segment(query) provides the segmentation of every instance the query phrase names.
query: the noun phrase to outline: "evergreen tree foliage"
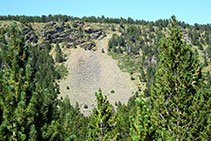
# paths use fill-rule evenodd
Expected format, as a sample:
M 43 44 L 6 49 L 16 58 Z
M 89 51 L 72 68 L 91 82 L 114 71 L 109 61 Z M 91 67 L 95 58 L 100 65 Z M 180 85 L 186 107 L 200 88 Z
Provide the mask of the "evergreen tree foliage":
M 89 131 L 88 140 L 97 140 L 102 141 L 114 138 L 112 135 L 114 124 L 115 126 L 114 115 L 112 111 L 112 106 L 107 99 L 107 96 L 103 96 L 101 89 L 99 89 L 99 93 L 97 93 L 95 94 L 97 99 L 97 107 L 94 109 L 93 114 L 90 118 L 90 122 L 88 126 Z
M 34 47 L 30 47 L 29 51 L 30 53 L 30 58 L 32 58 L 31 65 L 31 69 L 32 73 L 34 76 L 34 81 L 38 82 L 42 88 L 43 89 L 48 89 L 53 97 L 55 97 L 51 99 L 55 99 L 57 94 L 59 94 L 59 90 L 58 86 L 55 82 L 55 80 L 60 78 L 61 77 L 59 72 L 56 71 L 54 66 L 55 64 L 54 60 L 53 60 L 52 56 L 49 55 L 49 51 L 36 46 Z
M 205 78 L 206 82 L 206 87 L 207 89 L 211 89 L 211 74 L 209 70 L 206 74 Z
M 156 129 L 154 124 L 156 119 L 155 120 L 155 116 L 151 112 L 149 108 L 150 107 L 147 107 L 146 103 L 143 99 L 143 94 L 139 94 L 139 96 L 136 100 L 136 114 L 134 119 L 131 115 L 130 120 L 131 126 L 130 130 L 131 138 L 135 141 L 147 141 L 155 139 L 155 131 Z
M 116 123 L 114 128 L 113 126 L 114 130 L 114 133 L 116 137 L 114 138 L 117 140 L 130 140 L 130 133 L 129 135 L 130 127 L 129 116 L 131 115 L 130 110 L 130 108 L 124 104 L 123 104 L 120 102 L 119 101 L 116 105 L 117 107 L 116 111 L 117 111 L 115 115 L 115 121 Z
M 0 104 L 2 115 L 1 113 L 0 130 L 0 136 L 7 140 L 24 140 L 27 138 L 31 138 L 35 137 L 37 132 L 34 126 L 34 122 L 36 117 L 36 112 L 37 98 L 40 92 L 31 88 L 34 87 L 30 84 L 31 78 L 31 68 L 30 63 L 31 59 L 28 59 L 27 48 L 24 44 L 24 38 L 21 34 L 20 30 L 14 22 L 9 28 L 9 36 L 10 38 L 7 45 L 1 45 L 1 57 L 3 61 L 4 69 L 0 71 L 1 76 L 0 91 Z M 29 132 L 31 133 L 29 137 Z
M 27 136 L 26 134 L 27 130 L 36 133 L 36 131 L 33 127 L 34 110 L 31 110 L 33 105 L 35 104 L 38 93 L 36 92 L 32 94 L 30 90 L 31 89 L 30 82 L 31 78 L 30 65 L 30 60 L 27 55 L 26 52 L 27 49 L 24 44 L 24 38 L 21 34 L 21 31 L 17 27 L 14 22 L 9 29 L 9 33 L 10 39 L 7 45 L 1 45 L 1 57 L 3 61 L 4 68 L 1 72 L 0 95 L 1 119 L 0 124 L 1 124 L 0 128 L 0 132 L 1 136 L 5 139 L 15 140 L 19 139 L 20 140 L 25 140 Z M 26 100 L 27 94 L 33 96 Z M 28 114 L 24 112 L 29 111 Z M 27 119 L 27 114 L 29 116 Z
M 146 79 L 143 67 L 141 65 L 140 70 L 140 72 L 141 74 L 139 78 L 141 82 L 146 82 Z
M 206 89 L 203 88 L 202 79 L 202 73 L 201 71 L 202 67 L 199 62 L 198 56 L 191 48 L 183 39 L 181 31 L 174 16 L 173 16 L 170 23 L 171 25 L 169 29 L 170 31 L 169 35 L 163 38 L 160 45 L 160 60 L 155 76 L 156 78 L 151 90 L 151 98 L 150 96 L 152 114 L 153 112 L 156 117 L 156 132 L 157 136 L 161 136 L 164 130 L 168 136 L 181 140 L 192 140 L 197 139 L 204 140 L 210 138 L 210 99 L 210 93 L 208 93 Z
M 64 61 L 64 57 L 63 57 L 61 49 L 58 43 L 56 43 L 55 56 L 55 58 L 56 62 L 60 63 Z
M 88 122 L 88 118 L 84 116 L 84 115 L 80 113 L 80 109 L 78 104 L 77 102 L 75 107 L 74 107 L 71 105 L 68 97 L 65 97 L 63 101 L 64 102 L 60 102 L 60 107 L 59 111 L 60 117 L 60 121 L 64 128 L 63 127 L 64 132 L 63 137 L 67 138 L 73 136 L 79 140 L 85 140 L 85 139 L 87 135 L 88 129 L 87 130 Z
M 0 71 L 0 140 L 48 140 L 54 138 L 59 138 L 55 132 L 47 132 L 50 131 L 49 126 L 50 128 L 57 118 L 57 101 L 56 99 L 57 95 L 50 94 L 49 90 L 42 87 L 38 81 L 37 82 L 34 75 L 32 72 L 32 58 L 29 57 L 28 47 L 25 45 L 24 38 L 21 31 L 17 26 L 14 22 L 9 28 L 8 34 L 9 36 L 9 40 L 7 44 L 1 46 L 1 55 L 3 67 Z M 49 138 L 45 135 L 48 134 Z

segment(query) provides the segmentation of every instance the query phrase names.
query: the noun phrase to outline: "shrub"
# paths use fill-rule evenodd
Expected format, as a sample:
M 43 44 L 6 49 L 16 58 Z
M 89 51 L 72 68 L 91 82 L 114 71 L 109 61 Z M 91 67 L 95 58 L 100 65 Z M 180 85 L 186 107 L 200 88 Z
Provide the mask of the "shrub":
M 115 93 L 115 91 L 113 90 L 111 90 L 111 93 Z
M 132 75 L 130 79 L 132 80 L 136 80 L 135 79 Z
M 102 53 L 105 53 L 104 48 L 102 48 Z
M 73 22 L 72 26 L 75 28 L 79 27 L 78 26 L 76 22 Z
M 87 103 L 86 105 L 85 103 L 84 108 L 87 109 L 88 107 Z

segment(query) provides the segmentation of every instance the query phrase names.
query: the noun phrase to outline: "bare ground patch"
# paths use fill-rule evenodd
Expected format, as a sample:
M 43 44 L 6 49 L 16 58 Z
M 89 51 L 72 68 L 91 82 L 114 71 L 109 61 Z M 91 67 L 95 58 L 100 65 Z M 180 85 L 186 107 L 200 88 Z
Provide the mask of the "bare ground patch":
M 132 92 L 137 90 L 136 85 L 130 79 L 129 74 L 122 72 L 119 68 L 116 61 L 111 58 L 111 57 L 107 55 L 107 43 L 110 35 L 100 41 L 96 41 L 97 51 L 92 51 L 86 50 L 79 48 L 75 49 L 71 49 L 70 54 L 66 62 L 65 62 L 68 67 L 69 74 L 65 79 L 60 81 L 59 85 L 60 85 L 61 96 L 63 97 L 67 95 L 70 99 L 70 101 L 74 106 L 77 101 L 81 105 L 81 109 L 87 116 L 95 106 L 95 91 L 96 93 L 100 87 L 105 95 L 107 93 L 109 101 L 113 104 L 117 101 L 120 101 L 126 104 L 131 95 Z M 88 104 L 88 109 L 84 109 L 83 104 Z M 104 48 L 105 52 L 106 53 L 102 53 L 102 48 Z M 115 91 L 115 93 L 111 93 L 111 89 Z M 70 89 L 66 89 L 68 85 Z

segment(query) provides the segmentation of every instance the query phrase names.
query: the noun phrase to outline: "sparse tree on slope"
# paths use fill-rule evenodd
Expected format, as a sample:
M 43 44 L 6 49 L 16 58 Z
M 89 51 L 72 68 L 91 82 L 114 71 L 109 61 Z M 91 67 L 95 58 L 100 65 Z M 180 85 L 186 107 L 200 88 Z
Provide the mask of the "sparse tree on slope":
M 208 93 L 206 89 L 203 88 L 201 67 L 197 54 L 193 52 L 191 48 L 183 39 L 180 27 L 178 27 L 177 22 L 174 16 L 173 16 L 170 23 L 170 32 L 168 36 L 164 37 L 161 42 L 160 49 L 160 61 L 155 75 L 156 77 L 151 90 L 151 107 L 152 111 L 156 116 L 156 132 L 158 137 L 162 134 L 163 129 L 165 129 L 168 135 L 180 140 L 187 140 L 200 139 L 202 140 L 210 138 L 210 132 L 211 134 L 210 125 L 210 93 Z
M 61 49 L 58 43 L 56 43 L 55 56 L 55 58 L 56 62 L 60 63 L 64 61 L 64 57 L 63 57 Z

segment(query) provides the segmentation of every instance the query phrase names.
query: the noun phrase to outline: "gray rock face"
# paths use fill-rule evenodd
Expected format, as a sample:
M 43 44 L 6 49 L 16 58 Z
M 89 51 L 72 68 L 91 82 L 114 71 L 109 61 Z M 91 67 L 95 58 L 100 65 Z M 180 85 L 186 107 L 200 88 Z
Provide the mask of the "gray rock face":
M 38 40 L 38 37 L 31 28 L 24 28 L 23 31 L 23 33 L 25 37 L 26 43 L 30 43 L 34 41 L 36 44 Z
M 79 46 L 85 49 L 91 50 L 95 50 L 94 47 L 95 46 L 90 43 L 84 43 L 86 44 L 81 44 L 83 45 Z
M 102 29 L 97 29 L 89 27 L 87 27 L 83 30 L 88 34 L 97 33 L 98 32 L 102 32 Z
M 94 40 L 101 38 L 102 38 L 102 29 L 100 28 L 93 27 L 90 25 L 84 25 L 84 23 L 79 21 L 77 21 L 75 22 L 79 25 L 78 26 L 77 28 L 68 28 L 65 24 L 63 25 L 58 24 L 60 23 L 55 22 L 51 22 L 47 24 L 43 27 L 44 26 L 37 27 L 34 29 L 30 26 L 26 25 L 26 27 L 22 29 L 26 39 L 26 42 L 29 43 L 34 42 L 32 43 L 38 44 L 39 39 L 40 40 L 43 42 L 49 42 L 50 44 L 55 43 L 53 44 L 60 43 L 66 43 L 66 44 L 68 47 L 69 48 L 73 47 L 73 44 L 81 47 L 85 49 L 92 50 L 96 50 L 93 41 Z M 39 46 L 40 45 L 43 43 L 39 42 Z
M 98 32 L 94 34 L 93 37 L 94 39 L 98 39 L 102 34 L 102 32 Z

